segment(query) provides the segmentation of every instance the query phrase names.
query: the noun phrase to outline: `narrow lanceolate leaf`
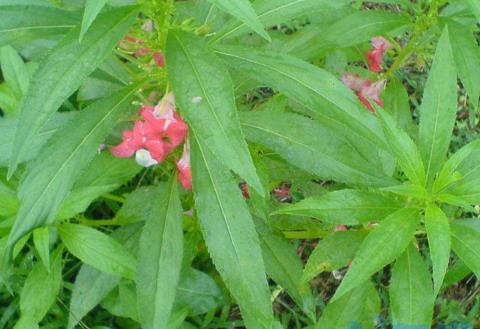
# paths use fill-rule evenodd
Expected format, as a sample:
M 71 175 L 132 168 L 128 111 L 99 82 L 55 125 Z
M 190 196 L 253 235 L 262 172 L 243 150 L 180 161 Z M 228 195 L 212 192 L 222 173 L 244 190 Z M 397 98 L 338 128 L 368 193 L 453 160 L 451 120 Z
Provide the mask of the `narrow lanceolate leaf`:
M 319 242 L 310 256 L 305 267 L 302 278 L 303 281 L 307 282 L 314 278 L 325 271 L 333 271 L 345 266 L 351 261 L 353 260 L 358 249 L 362 243 L 366 235 L 366 232 L 349 230 L 336 232 L 329 236 L 319 241 Z
M 40 1 L 36 3 L 23 4 L 16 1 L 2 1 L 0 4 L 0 46 L 7 45 L 19 40 L 26 41 L 37 38 L 44 38 L 53 35 L 59 35 L 64 33 L 73 28 L 79 21 L 79 14 L 58 9 L 46 2 Z
M 264 29 L 262 24 L 259 20 L 249 0 L 207 0 L 236 18 L 242 22 L 264 38 L 269 41 L 271 40 L 268 34 Z
M 435 295 L 438 294 L 443 282 L 449 263 L 451 242 L 450 233 L 450 225 L 448 219 L 441 209 L 431 203 L 426 209 L 425 218 L 425 226 L 427 233 L 430 255 L 432 262 L 433 276 L 435 292 Z
M 264 329 L 272 327 L 273 318 L 268 287 L 265 274 L 265 268 L 258 239 L 251 216 L 232 175 L 208 150 L 195 133 L 191 134 L 192 170 L 195 203 L 203 233 L 209 252 L 226 285 L 239 305 L 246 327 L 250 329 Z
M 405 249 L 413 238 L 417 226 L 419 222 L 419 217 L 418 210 L 409 208 L 405 208 L 394 213 L 388 217 L 366 237 L 355 256 L 351 266 L 338 289 L 333 299 L 337 300 L 351 290 L 367 281 L 371 276 L 396 259 Z
M 70 191 L 75 181 L 97 153 L 98 147 L 117 122 L 120 115 L 129 107 L 131 97 L 139 85 L 132 85 L 111 96 L 91 105 L 77 115 L 76 119 L 57 132 L 50 142 L 27 168 L 27 172 L 19 191 L 19 196 L 21 203 L 17 218 L 10 234 L 9 241 L 11 245 L 31 230 L 44 224 L 53 222 L 61 204 Z
M 385 91 L 385 104 L 384 108 L 393 116 L 398 123 L 400 127 L 407 132 L 412 133 L 413 125 L 412 114 L 410 110 L 409 97 L 405 87 L 402 83 L 401 80 L 396 77 L 390 78 L 390 80 Z
M 45 267 L 45 268 L 50 269 L 50 236 L 49 227 L 41 227 L 33 231 L 33 240 L 35 248 L 41 260 Z
M 333 2 L 326 0 L 261 0 L 253 2 L 253 8 L 257 14 L 259 19 L 263 26 L 267 27 L 275 24 L 282 23 L 308 12 L 314 11 L 318 11 L 326 7 L 333 7 L 337 8 L 348 3 L 348 0 L 342 0 Z M 211 42 L 218 42 L 225 39 L 238 36 L 249 32 L 248 25 L 240 21 L 231 19 L 213 38 Z
M 120 277 L 102 272 L 87 264 L 83 264 L 75 279 L 69 307 L 69 312 L 68 329 L 74 328 L 77 323 L 106 297 L 119 283 L 121 279 Z M 123 226 L 110 235 L 133 253 L 137 248 L 141 230 L 143 225 L 137 224 Z
M 395 182 L 392 178 L 382 174 L 378 169 L 365 161 L 364 159 L 350 143 L 343 139 L 338 137 L 333 130 L 322 125 L 315 121 L 300 115 L 289 113 L 247 112 L 240 116 L 241 124 L 248 140 L 262 145 L 275 152 L 292 164 L 323 179 L 332 179 L 336 181 L 355 184 L 366 184 L 376 186 L 388 186 Z
M 431 183 L 435 175 L 443 163 L 449 146 L 453 128 L 455 122 L 457 109 L 457 77 L 455 67 L 455 63 L 450 44 L 448 33 L 448 28 L 445 28 L 438 44 L 433 64 L 431 68 L 425 89 L 421 106 L 419 110 L 420 114 L 419 137 L 420 149 L 425 167 L 427 182 Z
M 468 225 L 467 226 L 465 222 L 460 221 L 456 222 L 453 222 L 451 226 L 452 248 L 459 258 L 474 272 L 477 277 L 480 277 L 480 250 L 478 247 L 480 244 L 480 229 L 476 229 Z
M 275 89 L 306 107 L 312 116 L 337 132 L 361 151 L 368 145 L 385 146 L 383 133 L 372 114 L 360 107 L 357 97 L 340 82 L 336 77 L 324 70 L 292 56 L 270 51 L 261 51 L 254 49 L 246 49 L 242 47 L 217 45 L 216 51 L 232 68 L 241 72 L 265 85 Z M 376 158 L 370 154 L 367 158 Z
M 379 314 L 372 315 L 368 308 L 370 303 L 375 302 L 378 304 L 378 294 L 371 282 L 365 282 L 365 284 L 354 289 L 342 297 L 335 301 L 331 301 L 324 310 L 315 328 L 320 329 L 326 328 L 333 329 L 360 328 L 371 328 L 374 322 L 374 318 Z
M 25 64 L 20 56 L 11 46 L 5 46 L 0 49 L 0 64 L 3 76 L 5 81 L 13 90 L 16 95 L 21 97 L 26 93 L 29 83 L 29 73 Z
M 397 201 L 382 194 L 374 192 L 346 189 L 327 193 L 323 195 L 311 197 L 303 200 L 290 206 L 281 209 L 276 212 L 278 214 L 286 214 L 313 217 L 335 224 L 355 225 L 361 223 L 366 223 L 372 220 L 381 220 L 390 214 L 402 208 Z
M 105 273 L 132 279 L 135 277 L 136 261 L 134 257 L 126 250 L 124 246 L 111 237 L 99 231 L 84 225 L 76 224 L 62 224 L 57 227 L 62 241 L 70 253 L 77 257 L 85 263 L 92 266 Z
M 80 34 L 79 35 L 79 41 L 81 42 L 85 34 L 102 9 L 106 4 L 109 0 L 87 0 L 85 3 L 85 8 L 82 21 Z
M 455 61 L 457 71 L 462 83 L 466 90 L 470 101 L 474 108 L 477 108 L 480 94 L 480 57 L 478 45 L 476 39 L 470 29 L 461 25 L 452 23 L 448 25 L 449 35 L 452 49 L 462 49 L 462 52 L 454 51 L 453 54 Z
M 106 13 L 100 16 L 85 36 L 82 43 L 78 42 L 79 29 L 72 30 L 49 54 L 41 63 L 38 69 L 32 78 L 29 88 L 22 105 L 17 130 L 15 135 L 9 169 L 10 176 L 14 172 L 22 158 L 28 150 L 30 144 L 34 142 L 35 137 L 45 124 L 66 99 L 81 85 L 84 79 L 102 63 L 115 45 L 128 30 L 135 20 L 137 9 L 130 7 L 124 7 Z
M 62 284 L 62 249 L 58 248 L 52 255 L 52 261 L 51 266 L 47 269 L 41 262 L 37 262 L 29 274 L 26 280 L 20 295 L 20 306 L 21 316 L 32 319 L 36 323 L 40 322 L 47 313 L 56 300 L 57 294 L 58 294 Z
M 389 144 L 391 153 L 395 156 L 397 163 L 411 182 L 418 185 L 423 186 L 425 185 L 425 170 L 419 150 L 413 141 L 405 131 L 400 128 L 398 124 L 392 116 L 381 108 L 377 106 L 375 108 L 381 123 L 387 139 L 387 143 Z
M 431 278 L 427 264 L 421 255 L 420 255 L 412 244 L 407 249 L 397 260 L 393 267 L 390 285 L 390 302 L 394 328 L 411 328 L 426 329 L 431 327 L 430 325 L 433 314 L 433 309 L 434 299 Z
M 211 151 L 218 158 L 228 167 L 245 179 L 251 186 L 263 195 L 263 189 L 257 175 L 239 124 L 234 98 L 232 81 L 228 72 L 224 65 L 208 47 L 205 42 L 194 35 L 182 32 L 171 32 L 168 37 L 166 54 L 169 72 L 175 94 L 183 115 L 196 135 Z
M 142 232 L 140 240 L 136 281 L 139 318 L 143 328 L 150 329 L 159 329 L 167 327 L 170 315 L 174 304 L 177 285 L 179 281 L 182 262 L 183 246 L 182 215 L 182 210 L 178 192 L 178 184 L 175 176 L 172 176 L 169 182 L 156 188 L 148 198 L 154 203 Z
M 266 269 L 268 275 L 287 292 L 298 305 L 302 306 L 303 310 L 309 315 L 314 314 L 314 304 L 310 290 L 307 284 L 302 281 L 302 263 L 296 251 L 295 247 L 280 234 L 277 233 L 272 229 L 260 218 L 254 216 L 254 221 L 259 238 Z

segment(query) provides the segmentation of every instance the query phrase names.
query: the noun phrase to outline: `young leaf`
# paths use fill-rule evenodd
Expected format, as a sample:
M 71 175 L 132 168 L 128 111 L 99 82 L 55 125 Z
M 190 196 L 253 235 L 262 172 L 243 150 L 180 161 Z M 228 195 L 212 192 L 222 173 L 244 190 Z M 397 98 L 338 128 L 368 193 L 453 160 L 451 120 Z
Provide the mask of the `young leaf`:
M 14 140 L 12 154 L 10 160 L 9 173 L 11 176 L 29 148 L 28 145 L 34 142 L 34 138 L 61 105 L 81 84 L 94 69 L 101 64 L 118 41 L 128 30 L 135 20 L 137 12 L 136 7 L 123 7 L 108 12 L 100 16 L 86 35 L 82 43 L 78 43 L 78 28 L 72 31 L 44 58 L 31 80 L 30 86 L 22 104 L 19 120 Z
M 277 90 L 306 107 L 311 115 L 325 125 L 334 130 L 362 152 L 365 146 L 376 145 L 380 147 L 385 147 L 383 132 L 371 113 L 360 108 L 357 97 L 333 75 L 315 66 L 294 57 L 270 51 L 264 51 L 235 46 L 216 46 L 216 51 L 227 64 L 263 84 Z M 378 158 L 378 155 L 369 154 L 365 158 Z
M 314 308 L 312 296 L 308 285 L 301 280 L 302 276 L 302 263 L 296 252 L 294 246 L 281 235 L 272 230 L 262 219 L 254 216 L 254 220 L 257 232 L 260 240 L 260 244 L 267 273 L 272 279 L 285 289 L 297 304 L 301 306 L 308 315 L 314 314 Z
M 238 121 L 233 92 L 233 86 L 229 73 L 222 63 L 208 47 L 205 42 L 192 34 L 181 32 L 171 32 L 168 37 L 166 54 L 168 65 L 169 75 L 172 81 L 174 91 L 182 112 L 191 129 L 196 135 L 226 166 L 234 171 L 247 181 L 254 189 L 263 195 L 263 188 L 258 178 Z
M 174 174 L 168 183 L 156 188 L 149 197 L 155 204 L 152 208 L 149 217 L 144 226 L 140 240 L 139 249 L 136 281 L 137 301 L 139 318 L 143 328 L 150 329 L 161 329 L 167 326 L 173 306 L 182 263 L 183 245 L 182 216 L 182 209 L 178 193 L 178 182 Z
M 475 230 L 475 229 L 467 225 L 466 225 L 465 221 L 454 221 L 451 226 L 452 248 L 459 258 L 474 272 L 477 277 L 480 277 L 480 251 L 478 247 L 480 244 L 480 229 Z
M 337 224 L 355 225 L 361 223 L 366 223 L 372 220 L 381 220 L 390 214 L 402 208 L 396 201 L 381 194 L 375 192 L 351 190 L 346 189 L 327 193 L 319 196 L 310 197 L 292 205 L 274 212 L 277 214 L 287 214 L 301 216 L 314 217 L 327 222 Z
M 394 118 L 398 123 L 401 129 L 412 134 L 413 126 L 412 114 L 410 110 L 409 97 L 405 87 L 402 83 L 397 77 L 393 77 L 389 82 L 386 88 L 385 93 L 385 110 L 392 114 Z
M 336 232 L 319 241 L 319 242 L 310 256 L 305 267 L 302 278 L 303 282 L 308 282 L 324 271 L 332 271 L 347 265 L 349 261 L 353 260 L 357 251 L 361 245 L 366 235 L 366 233 L 362 231 L 351 231 L 342 231 Z
M 368 311 L 369 302 L 373 302 L 378 301 L 378 295 L 372 283 L 368 281 L 360 287 L 357 287 L 342 297 L 337 300 L 330 302 L 325 309 L 315 328 L 320 329 L 326 328 L 333 329 L 360 328 L 371 328 L 374 321 L 374 317 L 379 314 L 372 315 Z
M 249 0 L 207 0 L 236 18 L 242 22 L 268 41 L 272 41 L 271 40 L 268 34 L 264 29 L 262 24 L 259 20 Z
M 450 237 L 450 225 L 448 219 L 441 209 L 433 204 L 427 206 L 425 214 L 425 226 L 427 233 L 428 240 L 431 260 L 432 260 L 433 277 L 434 283 L 434 294 L 437 295 L 441 287 L 449 264 L 451 240 Z
M 20 309 L 22 317 L 30 318 L 36 323 L 40 322 L 54 303 L 62 285 L 62 248 L 58 248 L 52 255 L 52 260 L 51 267 L 47 269 L 41 262 L 37 262 L 28 276 L 20 295 Z
M 425 171 L 421 156 L 415 144 L 405 131 L 400 128 L 394 118 L 388 113 L 379 107 L 377 105 L 375 108 L 381 123 L 391 151 L 403 171 L 410 181 L 416 185 L 425 186 Z
M 288 113 L 248 112 L 240 116 L 242 126 L 248 140 L 265 146 L 278 154 L 294 165 L 323 179 L 332 179 L 336 181 L 355 184 L 369 184 L 375 186 L 387 186 L 394 183 L 393 179 L 379 172 L 377 168 L 368 164 L 352 145 L 337 136 L 334 131 L 310 119 L 296 114 Z
M 92 266 L 106 273 L 131 279 L 135 277 L 136 260 L 121 244 L 109 236 L 95 229 L 83 225 L 66 223 L 57 226 L 61 238 L 69 252 L 87 264 Z
M 28 87 L 30 78 L 29 77 L 29 73 L 25 64 L 20 56 L 11 46 L 5 46 L 0 49 L 0 61 L 2 73 L 4 79 L 13 90 L 17 96 L 22 96 L 26 94 Z
M 85 34 L 102 9 L 106 4 L 109 0 L 87 0 L 85 3 L 85 8 L 79 36 L 79 41 L 82 42 L 82 40 Z
M 430 184 L 443 163 L 449 146 L 453 128 L 455 122 L 457 109 L 457 77 L 454 60 L 448 34 L 448 28 L 445 28 L 439 41 L 435 55 L 434 61 L 426 84 L 421 106 L 419 110 L 420 115 L 419 134 L 419 147 L 421 152 L 425 167 L 427 182 Z
M 0 4 L 0 46 L 8 45 L 19 40 L 26 41 L 37 38 L 43 38 L 53 35 L 61 35 L 77 25 L 79 17 L 76 13 L 58 9 L 48 4 L 47 2 L 37 1 L 35 3 L 23 4 L 16 1 L 2 1 Z
M 416 229 L 419 222 L 418 210 L 409 208 L 404 208 L 394 213 L 381 222 L 365 239 L 356 254 L 351 266 L 332 299 L 337 300 L 351 290 L 367 281 L 371 276 L 396 259 L 405 249 L 413 238 Z
M 431 327 L 430 325 L 433 313 L 434 298 L 430 273 L 427 265 L 422 256 L 418 253 L 412 244 L 397 260 L 393 267 L 390 285 L 390 302 L 394 327 L 403 328 L 416 327 L 426 329 Z
M 10 244 L 14 243 L 25 234 L 37 227 L 54 221 L 60 206 L 69 192 L 77 178 L 97 153 L 98 146 L 117 122 L 123 111 L 129 107 L 132 95 L 138 89 L 138 84 L 134 84 L 109 97 L 92 104 L 76 116 L 76 120 L 69 123 L 62 129 L 58 131 L 51 141 L 28 167 L 25 177 L 19 190 L 19 196 L 21 203 L 17 218 L 9 237 Z
M 253 2 L 253 8 L 257 14 L 260 21 L 266 27 L 284 22 L 314 10 L 319 11 L 324 8 L 332 6 L 337 8 L 348 3 L 348 0 L 340 0 L 333 3 L 328 0 L 261 0 Z M 229 38 L 238 36 L 249 32 L 247 24 L 232 19 L 226 23 L 224 27 L 212 37 L 212 42 L 218 42 Z
M 265 269 L 257 235 L 248 208 L 232 175 L 210 152 L 200 140 L 196 134 L 191 132 L 192 173 L 195 203 L 203 234 L 211 257 L 228 288 L 238 303 L 240 307 L 246 327 L 250 329 L 256 329 L 271 328 L 273 317 L 268 287 L 265 275 Z

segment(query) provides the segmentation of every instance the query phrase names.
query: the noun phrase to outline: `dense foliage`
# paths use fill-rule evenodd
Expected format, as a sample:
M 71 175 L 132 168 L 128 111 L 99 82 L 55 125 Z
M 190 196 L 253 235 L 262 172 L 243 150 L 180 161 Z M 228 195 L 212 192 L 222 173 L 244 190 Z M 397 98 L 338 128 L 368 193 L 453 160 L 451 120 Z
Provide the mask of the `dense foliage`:
M 480 154 L 478 104 L 480 95 L 479 0 L 185 0 L 0 0 L 0 296 L 0 328 L 136 328 L 157 329 L 226 328 L 275 329 L 283 328 L 352 329 L 480 328 L 480 176 Z

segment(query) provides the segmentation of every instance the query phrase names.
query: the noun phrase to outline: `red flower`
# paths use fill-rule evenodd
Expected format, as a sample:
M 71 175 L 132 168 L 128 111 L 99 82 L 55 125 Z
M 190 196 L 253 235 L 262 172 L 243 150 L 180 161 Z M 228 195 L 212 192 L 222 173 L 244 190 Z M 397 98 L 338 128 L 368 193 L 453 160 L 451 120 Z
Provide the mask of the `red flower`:
M 185 143 L 183 153 L 180 159 L 176 162 L 178 173 L 178 179 L 182 185 L 185 189 L 190 190 L 192 189 L 192 178 L 190 162 L 190 155 L 188 146 Z
M 380 106 L 384 106 L 384 101 L 380 99 L 380 95 L 383 90 L 385 86 L 386 80 L 380 80 L 374 83 L 369 80 L 363 80 L 359 75 L 350 73 L 346 73 L 342 75 L 342 80 L 345 85 L 354 91 L 355 91 L 360 101 L 372 112 L 375 112 L 373 107 L 368 100 L 369 97 L 371 99 Z
M 371 39 L 371 43 L 374 49 L 367 52 L 367 61 L 369 69 L 373 72 L 379 73 L 382 69 L 381 64 L 383 61 L 384 55 L 387 50 L 391 48 L 391 44 L 383 37 L 375 37 Z
M 165 67 L 165 60 L 163 54 L 159 52 L 155 52 L 153 55 L 153 58 L 154 60 L 157 65 L 158 66 L 162 68 Z
M 245 199 L 249 199 L 250 197 L 249 187 L 247 183 L 244 182 L 240 184 L 240 188 L 243 196 Z

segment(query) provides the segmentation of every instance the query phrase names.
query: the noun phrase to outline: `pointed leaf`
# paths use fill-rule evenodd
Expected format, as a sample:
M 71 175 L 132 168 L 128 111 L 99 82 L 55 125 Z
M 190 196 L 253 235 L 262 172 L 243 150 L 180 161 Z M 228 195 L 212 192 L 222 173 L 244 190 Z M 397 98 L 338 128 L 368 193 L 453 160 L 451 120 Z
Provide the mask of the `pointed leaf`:
M 79 41 L 81 42 L 85 34 L 102 9 L 106 4 L 109 0 L 87 0 L 85 3 L 85 8 L 82 21 L 80 34 L 79 35 Z
M 149 216 L 144 226 L 140 240 L 137 270 L 136 288 L 139 319 L 144 329 L 161 329 L 167 326 L 173 307 L 177 285 L 179 281 L 182 262 L 183 246 L 182 215 L 182 209 L 178 193 L 178 183 L 174 174 L 168 183 L 157 187 L 149 196 L 150 200 L 155 200 Z
M 435 55 L 434 61 L 426 84 L 421 106 L 419 110 L 420 115 L 419 134 L 419 147 L 421 152 L 425 167 L 427 182 L 431 182 L 443 163 L 449 146 L 453 128 L 456 119 L 457 105 L 457 78 L 454 60 L 448 34 L 448 28 L 445 28 L 439 41 Z
M 424 329 L 431 328 L 430 324 L 433 316 L 433 304 L 434 300 L 432 283 L 430 274 L 427 264 L 423 258 L 416 250 L 414 246 L 410 245 L 407 249 L 397 260 L 393 267 L 390 285 L 390 303 L 392 311 L 393 324 L 394 328 L 413 328 Z
M 234 99 L 232 82 L 228 72 L 222 63 L 208 47 L 204 41 L 193 35 L 182 32 L 173 32 L 169 34 L 166 54 L 169 72 L 175 93 L 183 115 L 191 128 L 199 139 L 228 167 L 245 179 L 254 189 L 263 195 L 263 189 L 257 175 L 239 124 Z
M 393 116 L 398 123 L 400 127 L 407 132 L 411 133 L 413 129 L 413 125 L 412 114 L 410 110 L 409 97 L 405 87 L 399 79 L 394 76 L 389 82 L 386 88 L 385 93 L 385 104 L 384 108 Z
M 454 221 L 451 226 L 452 248 L 457 256 L 474 272 L 477 277 L 480 277 L 480 250 L 478 247 L 480 244 L 480 229 L 475 229 L 469 226 L 463 221 Z
M 101 15 L 84 38 L 83 42 L 79 45 L 78 38 L 78 28 L 72 31 L 46 56 L 32 78 L 31 83 L 22 105 L 18 124 L 13 145 L 12 156 L 10 160 L 9 173 L 13 174 L 20 161 L 28 150 L 28 145 L 34 142 L 34 138 L 61 105 L 81 84 L 94 69 L 102 63 L 115 45 L 128 30 L 135 20 L 137 13 L 137 8 L 123 7 Z
M 132 95 L 138 89 L 138 84 L 134 84 L 109 97 L 92 104 L 76 116 L 76 120 L 69 123 L 55 135 L 34 161 L 29 164 L 25 177 L 19 190 L 19 196 L 21 204 L 16 220 L 9 237 L 10 244 L 14 243 L 25 234 L 35 228 L 47 223 L 53 222 L 62 203 L 78 177 L 97 153 L 98 147 L 103 141 L 109 132 L 115 125 L 121 115 L 129 106 Z
M 262 24 L 259 20 L 249 0 L 207 0 L 209 1 L 236 18 L 242 22 L 268 41 L 272 41 L 271 40 L 268 34 L 264 29 Z
M 402 208 L 395 200 L 379 193 L 373 192 L 354 190 L 340 190 L 308 198 L 285 208 L 276 211 L 276 214 L 285 214 L 314 217 L 327 222 L 337 224 L 355 225 L 361 223 L 366 223 L 372 220 L 381 220 L 390 214 Z
M 425 226 L 427 233 L 428 240 L 431 260 L 432 260 L 433 277 L 435 290 L 434 292 L 436 296 L 440 290 L 448 267 L 450 256 L 451 239 L 450 238 L 450 225 L 448 219 L 441 209 L 433 204 L 427 206 L 425 217 Z
M 33 230 L 33 239 L 34 245 L 45 268 L 50 269 L 50 234 L 49 227 L 43 227 Z
M 416 229 L 419 222 L 418 210 L 409 208 L 404 208 L 394 213 L 381 222 L 365 239 L 356 254 L 351 266 L 338 289 L 337 290 L 333 299 L 337 300 L 351 290 L 367 281 L 371 276 L 396 259 L 405 249 L 413 238 Z
M 0 61 L 2 73 L 4 79 L 14 91 L 17 95 L 22 96 L 27 92 L 28 87 L 30 78 L 29 73 L 25 64 L 20 56 L 11 46 L 5 46 L 0 49 Z
M 248 208 L 232 175 L 208 150 L 199 140 L 198 136 L 195 133 L 191 134 L 192 170 L 195 203 L 203 234 L 211 257 L 227 286 L 239 305 L 247 328 L 252 329 L 270 328 L 273 318 L 268 287 L 265 275 L 265 270 L 258 238 Z
M 85 263 L 94 267 L 105 273 L 132 279 L 135 277 L 136 259 L 125 249 L 125 247 L 111 237 L 95 229 L 83 225 L 66 223 L 57 226 L 61 238 L 69 252 L 81 260 Z

